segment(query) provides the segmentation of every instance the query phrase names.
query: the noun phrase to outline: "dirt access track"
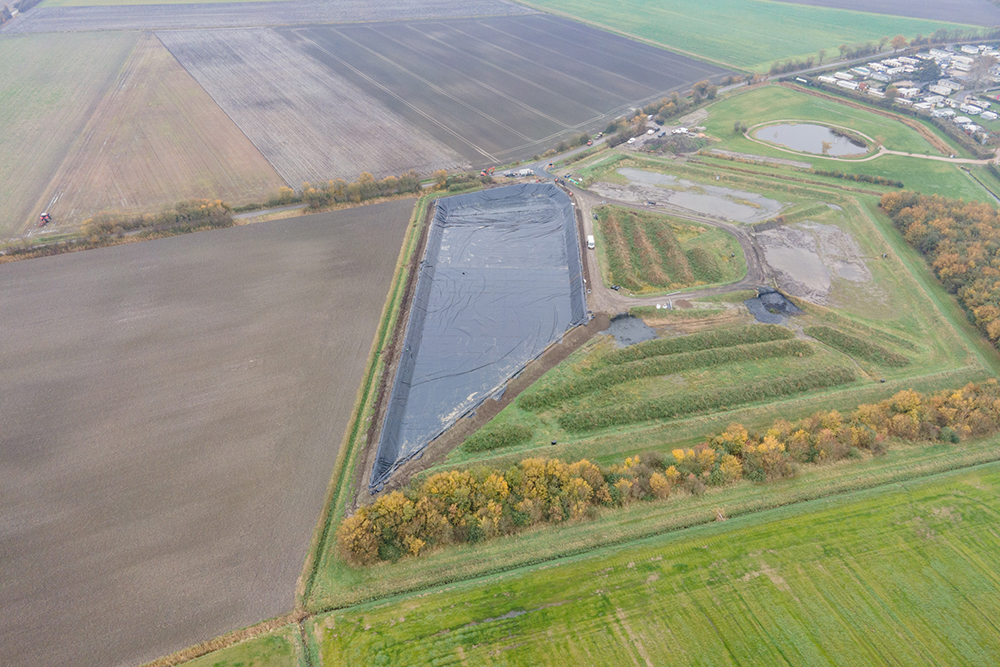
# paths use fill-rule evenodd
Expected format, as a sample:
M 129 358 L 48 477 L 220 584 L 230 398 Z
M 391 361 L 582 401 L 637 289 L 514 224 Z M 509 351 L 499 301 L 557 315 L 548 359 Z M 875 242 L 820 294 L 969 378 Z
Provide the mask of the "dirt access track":
M 0 308 L 7 324 L 0 345 L 0 487 L 4 490 L 0 509 L 0 664 L 9 667 L 137 664 L 294 609 L 294 593 L 379 320 L 414 200 L 407 199 L 346 210 L 0 265 Z

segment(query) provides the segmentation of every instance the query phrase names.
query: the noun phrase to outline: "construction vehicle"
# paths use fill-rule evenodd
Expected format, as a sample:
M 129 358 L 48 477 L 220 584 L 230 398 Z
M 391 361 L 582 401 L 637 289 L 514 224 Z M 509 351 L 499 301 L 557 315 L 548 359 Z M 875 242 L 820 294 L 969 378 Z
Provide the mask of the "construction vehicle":
M 46 212 L 42 212 L 39 217 L 39 225 L 40 227 L 44 226 L 51 221 L 51 215 Z

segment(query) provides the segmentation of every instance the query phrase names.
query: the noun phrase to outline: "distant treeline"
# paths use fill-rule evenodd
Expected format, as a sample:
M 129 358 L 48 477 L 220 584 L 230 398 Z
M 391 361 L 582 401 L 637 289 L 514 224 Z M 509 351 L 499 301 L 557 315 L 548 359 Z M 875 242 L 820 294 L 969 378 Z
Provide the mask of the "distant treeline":
M 412 170 L 399 176 L 389 176 L 377 181 L 371 173 L 363 172 L 356 181 L 348 182 L 342 179 L 331 180 L 324 184 L 313 185 L 307 182 L 303 184 L 300 200 L 306 202 L 314 209 L 340 203 L 356 203 L 375 198 L 405 193 L 421 192 L 421 183 L 419 175 Z M 291 188 L 280 188 L 277 200 L 272 204 L 292 203 L 297 198 Z
M 928 259 L 935 274 L 949 292 L 955 294 L 971 319 L 985 336 L 996 345 L 1000 339 L 1000 227 L 1000 212 L 985 203 L 963 201 L 905 191 L 882 195 L 880 205 L 911 244 Z
M 831 177 L 858 182 L 862 182 L 885 186 L 900 188 L 904 188 L 904 183 L 900 181 L 886 178 L 878 175 L 860 174 L 848 174 L 840 171 L 830 170 L 812 169 L 808 172 L 817 175 Z
M 619 507 L 639 501 L 667 498 L 679 490 L 697 496 L 708 486 L 720 486 L 746 479 L 760 483 L 795 475 L 797 466 L 884 454 L 887 436 L 906 441 L 942 441 L 955 444 L 966 438 L 983 436 L 1000 431 L 1000 385 L 994 380 L 928 395 L 906 390 L 878 403 L 862 405 L 847 416 L 835 411 L 820 411 L 796 422 L 777 420 L 765 432 L 753 432 L 737 423 L 692 448 L 650 453 L 625 459 L 623 464 L 601 467 L 585 459 L 571 463 L 549 458 L 528 458 L 503 469 L 480 466 L 470 470 L 441 472 L 381 497 L 342 522 L 337 531 L 337 549 L 347 562 L 360 565 L 394 560 L 453 543 L 474 543 L 542 523 L 553 524 L 596 517 L 600 507 Z M 505 438 L 511 445 L 524 440 L 522 430 L 515 426 Z
M 174 228 L 218 228 L 231 226 L 233 222 L 231 205 L 219 200 L 196 199 L 177 203 L 156 214 L 133 214 L 117 212 L 103 212 L 85 221 L 80 228 L 84 236 L 91 239 L 98 239 L 102 237 L 119 236 L 135 231 L 169 227 Z
M 233 226 L 232 208 L 223 201 L 197 199 L 177 203 L 156 214 L 140 214 L 117 212 L 103 212 L 85 221 L 81 227 L 81 236 L 57 241 L 34 243 L 22 239 L 4 244 L 0 250 L 0 262 L 48 256 L 124 243 L 133 240 L 141 240 L 185 233 L 198 230 Z

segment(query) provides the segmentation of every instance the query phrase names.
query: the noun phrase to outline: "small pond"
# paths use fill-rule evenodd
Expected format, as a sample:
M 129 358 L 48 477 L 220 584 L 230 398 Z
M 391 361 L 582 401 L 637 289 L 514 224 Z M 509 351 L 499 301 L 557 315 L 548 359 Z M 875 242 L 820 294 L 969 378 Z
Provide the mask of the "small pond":
M 618 348 L 625 347 L 656 338 L 656 332 L 641 319 L 630 315 L 618 315 L 611 319 L 610 327 L 602 332 L 614 336 Z
M 766 126 L 755 131 L 754 135 L 757 139 L 781 145 L 796 151 L 839 157 L 863 154 L 868 150 L 867 145 L 837 134 L 830 128 L 819 125 L 804 123 L 786 123 Z M 824 142 L 829 144 L 828 150 L 824 152 Z

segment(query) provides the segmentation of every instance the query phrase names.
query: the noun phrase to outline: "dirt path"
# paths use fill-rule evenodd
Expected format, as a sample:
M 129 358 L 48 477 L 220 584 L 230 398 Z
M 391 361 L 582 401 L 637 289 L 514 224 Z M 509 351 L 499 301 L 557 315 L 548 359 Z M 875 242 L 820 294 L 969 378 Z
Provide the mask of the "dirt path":
M 726 285 L 678 293 L 688 300 L 768 285 L 772 282 L 772 274 L 757 243 L 752 227 L 734 224 L 695 214 L 681 212 L 676 209 L 668 209 L 669 215 L 686 220 L 708 225 L 724 230 L 736 237 L 746 258 L 747 274 L 742 280 Z M 596 251 L 585 249 L 588 296 L 588 305 L 591 311 L 611 316 L 628 311 L 632 307 L 663 303 L 667 296 L 641 297 L 630 297 L 611 289 L 603 284 Z M 650 207 L 597 196 L 591 192 L 570 186 L 564 186 L 583 218 L 584 237 L 594 234 L 593 209 L 605 203 L 637 210 L 649 211 Z

